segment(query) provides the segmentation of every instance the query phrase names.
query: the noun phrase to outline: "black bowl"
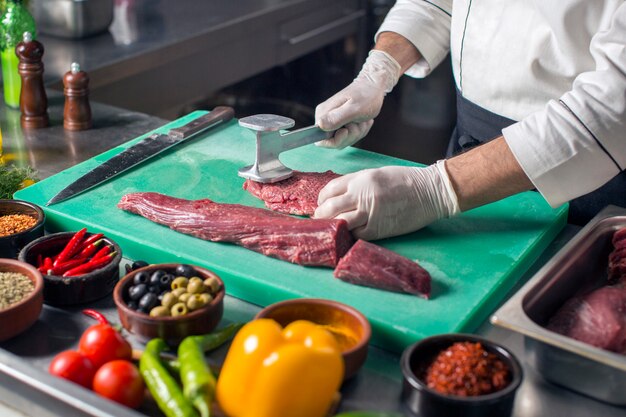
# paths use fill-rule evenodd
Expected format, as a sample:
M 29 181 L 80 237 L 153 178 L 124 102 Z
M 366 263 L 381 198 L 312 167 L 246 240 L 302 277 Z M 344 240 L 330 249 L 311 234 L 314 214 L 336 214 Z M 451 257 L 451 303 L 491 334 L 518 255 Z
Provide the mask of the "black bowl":
M 37 219 L 37 223 L 31 228 L 19 233 L 13 234 L 8 236 L 0 237 L 0 258 L 17 258 L 20 251 L 24 246 L 35 239 L 43 236 L 44 232 L 45 215 L 42 209 L 37 205 L 21 200 L 12 200 L 0 199 L 0 216 L 16 214 L 23 214 L 31 216 Z
M 119 267 L 122 256 L 121 247 L 104 235 L 103 240 L 107 245 L 111 245 L 116 254 L 112 260 L 103 267 L 83 275 L 65 278 L 60 276 L 43 274 L 44 284 L 44 303 L 49 305 L 64 306 L 87 303 L 104 297 L 110 294 L 120 278 Z M 44 257 L 56 255 L 64 248 L 75 232 L 62 232 L 44 236 L 31 242 L 23 248 L 18 257 L 20 261 L 36 266 L 39 253 Z M 90 236 L 91 232 L 85 235 Z
M 401 360 L 401 367 L 404 377 L 402 396 L 403 403 L 410 412 L 421 417 L 447 416 L 464 417 L 507 417 L 511 415 L 515 396 L 523 378 L 523 372 L 519 362 L 512 353 L 502 346 L 483 338 L 474 335 L 464 334 L 444 334 L 426 338 L 408 347 L 403 353 Z M 428 367 L 440 352 L 448 348 L 456 342 L 480 342 L 485 350 L 496 355 L 507 367 L 510 373 L 510 382 L 503 389 L 486 395 L 472 396 L 467 397 L 443 394 L 428 387 L 423 378 Z

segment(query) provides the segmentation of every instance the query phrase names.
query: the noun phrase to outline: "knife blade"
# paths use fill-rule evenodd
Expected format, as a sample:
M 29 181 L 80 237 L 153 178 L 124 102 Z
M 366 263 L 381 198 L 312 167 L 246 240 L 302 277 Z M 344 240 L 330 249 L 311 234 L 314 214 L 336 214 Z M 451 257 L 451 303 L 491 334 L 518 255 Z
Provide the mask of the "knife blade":
M 67 186 L 46 203 L 46 206 L 52 205 L 76 196 L 99 185 L 120 174 L 144 162 L 170 148 L 184 142 L 217 125 L 231 120 L 234 116 L 234 109 L 224 106 L 220 106 L 215 108 L 209 113 L 193 120 L 182 126 L 168 130 L 168 134 L 154 134 L 131 146 L 95 168 Z

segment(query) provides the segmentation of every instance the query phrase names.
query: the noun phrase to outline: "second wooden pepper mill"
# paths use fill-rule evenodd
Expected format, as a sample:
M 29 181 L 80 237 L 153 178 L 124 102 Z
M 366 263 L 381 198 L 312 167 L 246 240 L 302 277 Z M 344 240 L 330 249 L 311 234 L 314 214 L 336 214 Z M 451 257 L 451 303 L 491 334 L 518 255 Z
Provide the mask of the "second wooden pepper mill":
M 23 37 L 23 41 L 17 44 L 15 51 L 19 59 L 18 69 L 21 79 L 20 108 L 21 114 L 20 122 L 23 128 L 43 128 L 49 126 L 49 117 L 47 111 L 47 97 L 43 81 L 44 66 L 42 60 L 44 49 L 43 45 L 32 38 L 32 34 L 28 32 L 24 32 Z
M 64 114 L 64 128 L 72 131 L 76 131 L 88 129 L 92 127 L 92 121 L 91 110 L 88 97 L 89 89 L 88 91 L 89 78 L 86 72 L 82 71 L 78 63 L 71 63 L 71 69 L 63 77 L 65 99 Z

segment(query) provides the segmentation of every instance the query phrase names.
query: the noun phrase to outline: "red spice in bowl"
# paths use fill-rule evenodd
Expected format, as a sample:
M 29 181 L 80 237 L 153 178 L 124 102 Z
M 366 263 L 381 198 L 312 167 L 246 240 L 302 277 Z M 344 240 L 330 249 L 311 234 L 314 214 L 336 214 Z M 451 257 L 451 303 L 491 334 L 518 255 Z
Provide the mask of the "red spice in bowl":
M 423 339 L 405 349 L 400 362 L 404 378 L 402 400 L 408 411 L 420 417 L 439 417 L 444 416 L 467 417 L 485 416 L 494 417 L 507 417 L 511 415 L 516 392 L 523 380 L 523 370 L 515 356 L 503 346 L 478 336 L 467 334 L 442 334 Z
M 503 361 L 494 354 L 485 350 L 480 342 L 469 342 L 457 342 L 437 355 L 432 364 L 428 367 L 425 377 L 427 386 L 443 394 L 462 396 L 475 396 L 488 394 L 501 390 L 510 383 L 510 373 Z

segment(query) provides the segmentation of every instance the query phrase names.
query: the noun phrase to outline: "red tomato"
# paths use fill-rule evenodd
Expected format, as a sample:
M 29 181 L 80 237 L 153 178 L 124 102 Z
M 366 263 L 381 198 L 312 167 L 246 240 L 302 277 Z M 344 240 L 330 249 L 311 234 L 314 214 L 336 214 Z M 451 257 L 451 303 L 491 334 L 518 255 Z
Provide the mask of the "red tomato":
M 108 324 L 98 324 L 89 327 L 82 335 L 79 342 L 79 352 L 91 360 L 96 369 L 108 362 L 117 359 L 131 359 L 132 355 L 132 348 L 128 341 L 116 330 Z
M 100 395 L 107 398 L 132 408 L 136 408 L 140 406 L 143 400 L 145 387 L 144 382 L 137 367 L 131 362 L 124 360 L 115 360 L 105 364 L 99 368 L 94 377 L 93 382 L 93 390 Z
M 96 369 L 89 359 L 75 351 L 69 350 L 60 353 L 55 356 L 49 366 L 49 372 L 53 375 L 72 381 L 87 388 L 91 388 L 93 379 Z

